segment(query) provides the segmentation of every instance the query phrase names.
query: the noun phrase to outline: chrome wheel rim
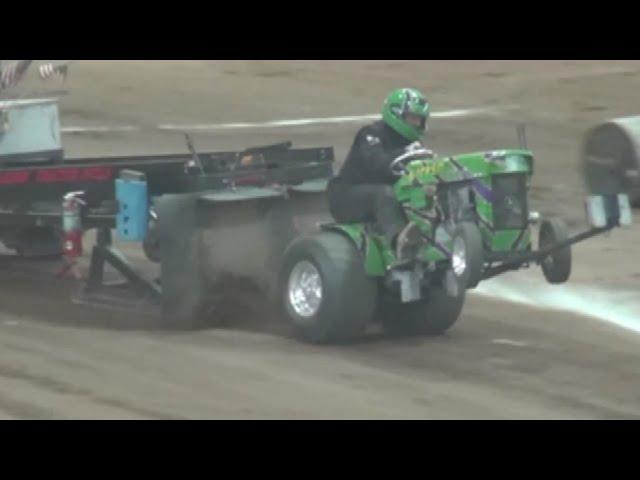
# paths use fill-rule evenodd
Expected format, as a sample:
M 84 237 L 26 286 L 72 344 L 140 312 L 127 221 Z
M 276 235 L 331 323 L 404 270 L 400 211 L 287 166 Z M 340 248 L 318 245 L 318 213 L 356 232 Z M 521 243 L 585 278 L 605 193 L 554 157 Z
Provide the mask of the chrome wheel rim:
M 304 318 L 309 318 L 314 316 L 318 311 L 322 302 L 323 294 L 322 278 L 317 268 L 310 261 L 301 261 L 294 266 L 289 276 L 288 287 L 288 297 L 290 305 L 296 314 Z
M 459 277 L 463 276 L 467 269 L 467 263 L 466 246 L 463 238 L 457 237 L 454 241 L 453 245 L 452 260 L 452 268 L 455 274 Z

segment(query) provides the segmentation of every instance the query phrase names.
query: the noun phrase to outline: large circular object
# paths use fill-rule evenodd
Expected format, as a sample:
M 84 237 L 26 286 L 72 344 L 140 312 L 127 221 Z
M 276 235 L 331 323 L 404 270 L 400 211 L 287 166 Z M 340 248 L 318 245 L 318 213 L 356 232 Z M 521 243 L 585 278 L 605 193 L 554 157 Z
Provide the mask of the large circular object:
M 590 193 L 594 195 L 627 193 L 633 206 L 640 206 L 640 116 L 613 119 L 590 130 L 586 135 L 583 147 L 583 172 L 586 185 Z

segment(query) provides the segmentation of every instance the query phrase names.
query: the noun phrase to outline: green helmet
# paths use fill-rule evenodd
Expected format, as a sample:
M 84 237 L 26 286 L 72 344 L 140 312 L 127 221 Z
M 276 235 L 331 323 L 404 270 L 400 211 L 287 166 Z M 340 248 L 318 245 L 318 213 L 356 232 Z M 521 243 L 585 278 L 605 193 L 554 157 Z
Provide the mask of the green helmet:
M 410 141 L 416 141 L 421 139 L 426 131 L 426 124 L 430 114 L 430 106 L 425 97 L 422 93 L 415 89 L 407 88 L 395 90 L 391 92 L 385 101 L 382 112 L 383 119 L 388 126 Z M 421 127 L 419 128 L 407 122 L 404 117 L 408 113 L 415 115 L 422 118 Z

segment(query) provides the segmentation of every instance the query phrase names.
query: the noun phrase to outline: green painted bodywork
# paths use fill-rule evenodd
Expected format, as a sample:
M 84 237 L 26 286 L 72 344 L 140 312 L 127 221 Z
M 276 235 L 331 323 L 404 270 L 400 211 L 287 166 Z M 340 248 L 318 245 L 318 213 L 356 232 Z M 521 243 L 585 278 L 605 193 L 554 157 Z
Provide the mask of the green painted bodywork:
M 444 227 L 442 203 L 446 190 L 453 188 L 463 188 L 465 198 L 471 197 L 473 201 L 468 208 L 473 212 L 484 241 L 486 255 L 514 256 L 531 248 L 531 233 L 528 221 L 528 212 L 526 204 L 519 207 L 524 211 L 521 216 L 527 219 L 517 228 L 496 228 L 496 194 L 494 182 L 502 176 L 521 176 L 522 186 L 528 190 L 533 169 L 533 155 L 530 151 L 513 149 L 465 154 L 451 157 L 437 157 L 412 161 L 394 186 L 396 196 L 403 205 L 408 218 L 416 223 L 427 238 L 434 239 L 419 252 L 419 258 L 432 265 L 450 261 L 447 251 L 451 250 L 452 240 Z M 346 234 L 363 253 L 367 274 L 374 276 L 384 276 L 388 269 L 396 260 L 394 252 L 386 239 L 364 224 L 334 225 L 328 227 Z M 528 192 L 523 192 L 524 199 Z

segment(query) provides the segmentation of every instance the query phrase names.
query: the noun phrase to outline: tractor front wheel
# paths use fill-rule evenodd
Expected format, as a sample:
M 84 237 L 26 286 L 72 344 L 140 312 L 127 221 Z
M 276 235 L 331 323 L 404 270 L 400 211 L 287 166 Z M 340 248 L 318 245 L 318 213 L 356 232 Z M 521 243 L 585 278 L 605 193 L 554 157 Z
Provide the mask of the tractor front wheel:
M 571 274 L 572 262 L 571 246 L 568 246 L 554 251 L 542 260 L 541 265 L 542 270 L 545 277 L 550 284 L 561 284 L 567 282 Z M 539 236 L 539 249 L 542 250 L 549 248 L 561 242 L 566 241 L 569 237 L 568 227 L 566 226 L 565 222 L 557 218 L 552 218 L 544 221 L 541 225 Z
M 481 232 L 475 223 L 469 222 L 462 222 L 457 226 L 453 236 L 451 268 L 456 277 L 459 279 L 464 288 L 475 288 L 482 279 L 484 272 L 484 249 Z

